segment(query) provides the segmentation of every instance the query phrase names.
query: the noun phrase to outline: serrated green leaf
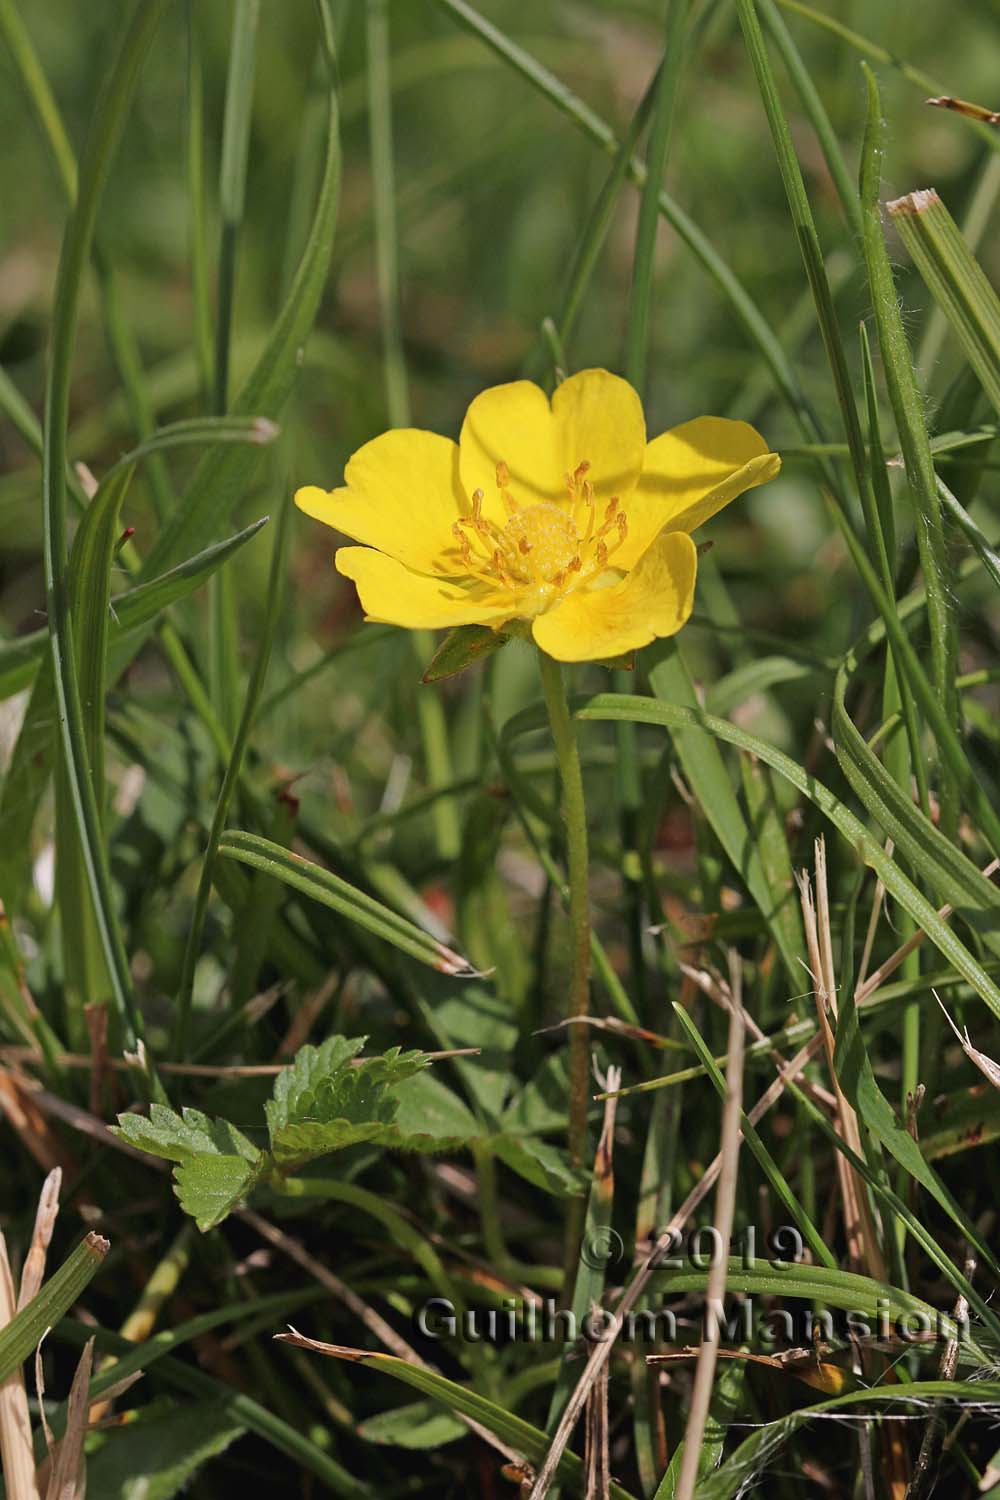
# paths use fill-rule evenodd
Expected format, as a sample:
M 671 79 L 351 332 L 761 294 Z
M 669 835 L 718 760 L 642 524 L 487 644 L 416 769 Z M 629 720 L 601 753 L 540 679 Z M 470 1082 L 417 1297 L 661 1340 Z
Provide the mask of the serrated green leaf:
M 427 1065 L 426 1054 L 416 1050 L 404 1053 L 398 1048 L 350 1067 L 348 1060 L 351 1054 L 342 1048 L 330 1052 L 336 1066 L 324 1072 L 308 1060 L 305 1071 L 310 1075 L 302 1091 L 293 1094 L 294 1109 L 287 1108 L 289 1100 L 270 1101 L 266 1109 L 272 1151 L 276 1164 L 284 1170 L 351 1145 L 373 1140 L 385 1144 L 402 1144 L 402 1135 L 394 1125 L 398 1104 L 393 1088 Z
M 492 655 L 508 643 L 511 637 L 495 630 L 488 626 L 472 624 L 458 627 L 451 631 L 435 652 L 422 677 L 422 682 L 429 685 L 456 675 Z
M 317 1084 L 339 1072 L 363 1047 L 367 1037 L 350 1038 L 335 1035 L 325 1040 L 320 1046 L 306 1045 L 299 1049 L 291 1065 L 280 1073 L 275 1081 L 272 1097 L 265 1107 L 269 1130 L 272 1134 L 293 1119 L 299 1119 L 311 1113 L 313 1093 Z
M 184 1211 L 194 1218 L 199 1228 L 203 1233 L 222 1222 L 251 1187 L 257 1175 L 254 1164 L 241 1155 L 204 1155 L 186 1157 L 174 1170 L 175 1191 Z
M 236 1127 L 224 1120 L 212 1119 L 196 1110 L 187 1107 L 180 1115 L 168 1107 L 153 1103 L 148 1118 L 131 1112 L 118 1115 L 118 1127 L 111 1127 L 113 1133 L 137 1148 L 180 1164 L 201 1156 L 236 1156 L 252 1166 L 259 1161 L 261 1153 Z
M 288 1171 L 351 1146 L 367 1143 L 385 1144 L 386 1127 L 391 1123 L 391 1116 L 394 1111 L 394 1102 L 386 1099 L 379 1107 L 385 1110 L 386 1119 L 371 1118 L 372 1109 L 366 1110 L 366 1118 L 359 1121 L 341 1120 L 292 1122 L 282 1127 L 272 1138 L 271 1147 L 274 1160 L 280 1170 Z

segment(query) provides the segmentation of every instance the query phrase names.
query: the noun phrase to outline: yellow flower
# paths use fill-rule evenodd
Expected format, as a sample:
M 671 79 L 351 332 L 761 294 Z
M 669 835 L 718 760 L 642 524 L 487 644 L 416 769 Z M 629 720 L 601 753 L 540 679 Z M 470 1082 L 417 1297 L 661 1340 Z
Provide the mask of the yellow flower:
M 303 511 L 366 545 L 340 548 L 336 568 L 355 583 L 368 619 L 410 628 L 441 628 L 481 622 L 499 630 L 514 620 L 528 621 L 535 641 L 549 655 L 563 661 L 610 659 L 677 632 L 691 613 L 698 554 L 689 534 L 739 494 L 777 475 L 781 462 L 752 427 L 740 421 L 703 417 L 647 441 L 641 399 L 626 381 L 601 369 L 580 372 L 559 385 L 551 400 L 532 382 L 519 381 L 485 390 L 469 406 L 458 442 L 414 428 L 388 431 L 360 448 L 346 465 L 345 486 L 330 492 L 311 486 L 298 490 L 294 500 Z

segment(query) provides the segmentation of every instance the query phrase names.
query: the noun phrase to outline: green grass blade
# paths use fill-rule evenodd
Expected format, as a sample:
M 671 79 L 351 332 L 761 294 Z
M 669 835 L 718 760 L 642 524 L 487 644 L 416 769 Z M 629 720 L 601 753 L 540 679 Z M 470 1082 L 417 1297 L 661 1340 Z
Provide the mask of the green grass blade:
M 90 774 L 76 665 L 73 624 L 66 574 L 66 450 L 71 372 L 81 285 L 93 239 L 101 194 L 124 123 L 141 64 L 163 9 L 163 0 L 148 0 L 138 6 L 94 115 L 94 125 L 81 176 L 77 205 L 69 222 L 60 259 L 45 406 L 43 472 L 44 564 L 55 687 L 68 790 L 115 1002 L 133 1044 L 142 1033 L 142 1021 L 134 1002 L 128 966 L 116 918 L 100 818 Z
M 187 111 L 186 156 L 193 319 L 193 338 L 203 410 L 210 410 L 213 394 L 213 338 L 209 291 L 209 275 L 206 250 L 207 242 L 206 227 L 204 113 L 204 91 L 200 45 L 193 0 L 186 0 L 187 50 Z
M 817 138 L 851 233 L 858 241 L 861 237 L 861 219 L 856 192 L 835 132 L 821 97 L 774 0 L 758 0 L 760 12 L 805 109 Z
M 237 243 L 244 210 L 252 110 L 257 32 L 261 0 L 236 0 L 230 46 L 223 127 L 219 189 L 221 236 L 218 273 L 214 379 L 215 413 L 222 414 L 227 408 L 232 314 L 235 288 Z
M 954 683 L 957 672 L 957 635 L 949 598 L 952 587 L 924 407 L 905 330 L 884 237 L 878 203 L 880 165 L 884 148 L 884 125 L 877 83 L 867 65 L 863 65 L 868 89 L 868 109 L 860 173 L 860 193 L 863 229 L 862 241 L 885 377 L 902 449 L 907 478 L 913 496 L 916 537 L 926 588 L 933 682 L 948 721 L 957 721 L 957 701 Z M 957 818 L 957 789 L 949 766 L 942 767 L 941 808 L 942 828 L 953 837 Z
M 861 490 L 867 485 L 867 461 L 836 311 L 809 199 L 768 55 L 754 0 L 736 0 L 737 13 L 771 133 L 777 163 L 806 275 L 813 294 L 820 331 L 831 372 L 854 470 Z
M 244 831 L 229 831 L 221 837 L 218 848 L 220 854 L 265 872 L 316 900 L 430 967 L 449 974 L 467 974 L 471 971 L 463 959 L 425 932 L 339 877 L 266 839 Z
M 366 0 L 366 51 L 377 280 L 382 343 L 383 374 L 388 420 L 393 428 L 406 428 L 411 422 L 410 399 L 402 334 L 390 67 L 389 11 L 386 0 Z M 416 703 L 428 782 L 434 790 L 449 785 L 455 779 L 442 699 L 436 692 L 418 692 Z M 456 806 L 450 798 L 435 802 L 432 813 L 438 850 L 443 861 L 456 860 L 462 843 Z M 411 632 L 409 642 L 417 674 L 421 675 L 434 652 L 434 638 L 430 631 Z
M 579 239 L 553 331 L 557 361 L 565 370 L 565 348 L 568 344 L 585 294 L 613 219 L 622 186 L 657 93 L 659 77 L 659 69 L 645 92 L 615 152 L 613 163 L 595 201 Z
M 624 375 L 642 396 L 645 389 L 654 260 L 660 216 L 659 196 L 666 166 L 684 51 L 689 5 L 689 0 L 668 0 L 665 46 L 655 85 L 647 162 L 647 178 L 642 190 L 635 243 L 624 361 Z
M 389 15 L 386 0 L 365 0 L 367 77 L 368 81 L 370 144 L 375 232 L 376 266 L 383 351 L 383 367 L 387 408 L 390 425 L 394 427 L 410 426 L 410 401 L 403 346 L 399 299 L 398 239 L 392 117 L 389 40 Z
M 845 1311 L 855 1310 L 861 1317 L 877 1321 L 880 1305 L 894 1322 L 911 1313 L 929 1320 L 927 1326 L 940 1330 L 942 1340 L 961 1334 L 953 1317 L 907 1291 L 858 1273 L 801 1263 L 772 1263 L 756 1257 L 733 1256 L 728 1258 L 726 1283 L 727 1292 L 747 1295 L 800 1298 Z M 656 1270 L 655 1279 L 657 1290 L 671 1294 L 704 1290 L 708 1274 L 706 1269 L 684 1268 Z M 985 1362 L 986 1349 L 975 1340 L 965 1339 L 963 1343 L 968 1361 Z M 990 1313 L 990 1343 L 996 1336 L 995 1317 Z
M 196 965 L 198 960 L 219 843 L 242 771 L 244 759 L 266 676 L 282 598 L 287 556 L 287 541 L 291 503 L 289 497 L 283 505 L 273 543 L 267 596 L 256 658 L 247 688 L 242 711 L 213 816 L 185 947 L 175 1021 L 174 1056 L 187 1057 L 190 1019 Z
M 855 1391 L 827 1400 L 810 1404 L 786 1416 L 760 1426 L 739 1445 L 722 1467 L 703 1481 L 698 1492 L 698 1500 L 732 1500 L 744 1493 L 750 1474 L 759 1488 L 765 1466 L 777 1456 L 782 1445 L 799 1429 L 817 1417 L 842 1413 L 849 1415 L 869 1404 L 877 1413 L 883 1406 L 891 1409 L 886 1415 L 900 1415 L 891 1408 L 915 1404 L 914 1417 L 923 1419 L 929 1406 L 936 1401 L 954 1402 L 956 1413 L 961 1412 L 963 1403 L 978 1406 L 982 1403 L 995 1404 L 1000 1398 L 1000 1382 L 928 1380 Z M 857 1411 L 857 1420 L 864 1416 L 864 1411 Z
M 278 1340 L 311 1346 L 315 1351 L 366 1366 L 409 1385 L 440 1402 L 449 1409 L 468 1417 L 482 1425 L 533 1463 L 540 1464 L 548 1451 L 550 1440 L 545 1433 L 472 1389 L 450 1380 L 427 1367 L 409 1363 L 393 1355 L 376 1353 L 308 1340 L 297 1334 L 279 1334 Z M 575 1454 L 565 1452 L 558 1466 L 557 1477 L 575 1491 L 581 1491 L 583 1486 L 583 1464 Z M 628 1491 L 612 1481 L 609 1492 L 613 1500 L 633 1500 Z
M 980 963 L 937 914 L 933 907 L 893 861 L 856 816 L 817 779 L 776 748 L 726 721 L 685 706 L 639 697 L 600 695 L 585 702 L 577 711 L 582 719 L 614 720 L 619 717 L 632 717 L 637 723 L 658 724 L 668 729 L 694 727 L 751 753 L 769 765 L 807 797 L 838 830 L 867 865 L 873 868 L 888 890 L 910 914 L 949 963 L 968 981 L 996 1016 L 1000 1016 L 1000 991 Z
M 71 202 L 76 198 L 77 168 L 75 157 L 56 102 L 40 64 L 31 39 L 22 21 L 14 0 L 0 0 L 0 30 L 31 102 L 54 160 L 64 193 Z
M 741 1115 L 741 1128 L 744 1141 L 773 1189 L 776 1197 L 799 1228 L 818 1263 L 830 1269 L 837 1269 L 836 1258 L 803 1208 L 764 1143 L 762 1138 L 744 1111 Z M 726 1081 L 692 1019 L 683 1006 L 675 1002 L 673 1008 L 710 1081 L 723 1101 L 726 1097 Z
M 750 833 L 758 848 L 762 867 L 772 898 L 773 924 L 785 931 L 785 946 L 790 953 L 805 954 L 805 948 L 791 856 L 784 822 L 774 794 L 773 780 L 769 772 L 752 757 L 740 756 L 740 764 L 744 796 L 749 820 Z
M 111 617 L 110 606 L 112 570 L 121 529 L 120 512 L 134 472 L 131 465 L 113 468 L 98 488 L 74 537 L 67 575 L 77 656 L 76 666 L 83 717 L 83 731 L 94 794 L 99 812 L 103 815 L 105 790 L 104 771 L 104 734 L 107 657 Z
M 669 194 L 662 190 L 659 196 L 660 211 L 731 304 L 733 311 L 771 370 L 777 386 L 807 434 L 819 437 L 818 425 L 795 370 L 766 319 L 712 243 Z M 463 0 L 436 0 L 436 4 L 458 23 L 476 35 L 524 79 L 570 119 L 594 143 L 614 158 L 622 147 L 609 125 L 564 83 Z M 646 164 L 634 158 L 629 161 L 625 175 L 640 188 L 646 180 Z
M 249 1396 L 210 1376 L 186 1362 L 159 1352 L 158 1345 L 171 1335 L 154 1335 L 137 1350 L 131 1341 L 104 1329 L 97 1329 L 97 1345 L 121 1356 L 104 1376 L 97 1375 L 95 1385 L 104 1378 L 109 1386 L 129 1367 L 145 1369 L 155 1360 L 157 1365 L 157 1379 L 172 1388 L 199 1399 L 221 1402 L 231 1417 L 268 1443 L 295 1465 L 318 1478 L 331 1492 L 348 1500 L 372 1500 L 373 1493 L 367 1485 L 352 1476 L 309 1437 Z M 57 1330 L 60 1337 L 81 1344 L 96 1334 L 94 1328 L 64 1321 Z M 204 1320 L 213 1318 L 216 1323 L 232 1320 L 233 1309 L 220 1309 L 190 1323 L 186 1328 L 215 1326 Z M 256 1299 L 245 1307 L 248 1313 L 255 1312 L 260 1302 Z M 199 1330 L 184 1333 L 186 1338 L 196 1337 Z M 286 1299 L 275 1297 L 274 1302 L 276 1315 L 279 1302 Z
M 782 897 L 771 890 L 761 862 L 760 853 L 732 787 L 729 772 L 709 734 L 698 732 L 695 721 L 680 721 L 671 733 L 681 767 L 708 821 L 735 869 L 740 873 L 771 932 L 783 960 L 789 978 L 797 985 L 802 971 L 799 960 L 805 952 L 791 945 L 787 924 L 776 916 Z M 648 654 L 656 663 L 649 668 L 649 683 L 658 699 L 697 710 L 697 700 L 686 664 L 676 641 L 654 646 Z M 623 702 L 636 701 L 623 695 Z
M 213 398 L 213 410 L 221 416 L 228 406 L 230 352 L 239 236 L 244 210 L 252 113 L 257 33 L 261 0 L 236 0 L 230 43 L 222 139 L 219 191 L 221 224 L 217 284 Z M 218 719 L 231 737 L 237 730 L 240 679 L 239 624 L 234 570 L 226 569 L 213 576 L 209 592 L 208 679 L 210 699 Z
M 986 571 L 994 583 L 1000 586 L 1000 555 L 990 544 L 976 523 L 958 499 L 939 477 L 937 481 L 939 495 L 943 506 L 960 527 L 978 555 Z
M 109 1248 L 108 1241 L 94 1232 L 89 1232 L 53 1275 L 46 1280 L 36 1295 L 22 1308 L 0 1332 L 0 1381 L 4 1379 L 32 1354 L 49 1329 L 65 1315 L 100 1269 Z
M 275 421 L 295 382 L 302 349 L 316 316 L 327 276 L 336 224 L 340 177 L 339 120 L 333 44 L 334 28 L 328 0 L 317 0 L 322 47 L 329 69 L 327 143 L 323 174 L 312 226 L 288 297 L 249 376 L 230 404 L 229 416 L 261 416 Z M 255 462 L 254 450 L 238 446 L 210 451 L 199 464 L 172 517 L 160 535 L 143 568 L 143 578 L 152 577 L 178 564 L 183 557 L 212 543 L 248 484 Z
M 253 538 L 268 521 L 263 517 L 233 536 L 213 546 L 157 578 L 136 586 L 112 598 L 108 606 L 110 617 L 109 644 L 110 655 L 109 678 L 113 679 L 132 657 L 131 648 L 120 638 L 151 623 L 172 604 L 192 593 L 247 542 Z M 32 682 L 46 653 L 48 636 L 44 629 L 0 644 L 0 700 L 21 690 Z
M 936 302 L 945 315 L 994 408 L 1000 412 L 1000 299 L 974 256 L 944 203 L 933 189 L 914 192 L 887 204 L 888 214 Z
M 921 666 L 918 656 L 906 635 L 894 602 L 880 584 L 864 548 L 833 496 L 828 494 L 825 499 L 834 514 L 852 557 L 853 562 L 881 616 L 877 632 L 869 632 L 868 640 L 872 645 L 884 631 L 888 635 L 896 661 L 902 667 L 914 697 L 934 735 L 941 754 L 977 823 L 980 831 L 996 853 L 1000 853 L 1000 819 L 982 788 L 964 752 L 954 722 L 948 716 Z

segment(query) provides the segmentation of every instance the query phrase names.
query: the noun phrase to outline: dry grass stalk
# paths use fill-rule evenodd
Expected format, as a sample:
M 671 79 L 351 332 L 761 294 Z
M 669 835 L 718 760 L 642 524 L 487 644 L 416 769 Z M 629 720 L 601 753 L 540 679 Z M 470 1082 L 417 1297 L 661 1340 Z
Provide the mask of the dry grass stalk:
M 95 1340 L 91 1338 L 85 1346 L 74 1376 L 67 1405 L 67 1415 L 64 1435 L 53 1451 L 51 1471 L 45 1500 L 81 1500 L 86 1488 L 83 1446 L 87 1432 L 89 1407 L 88 1398 Z
M 939 1401 L 934 1404 L 922 1438 L 921 1445 L 906 1494 L 905 1500 L 928 1500 L 934 1489 L 937 1469 L 947 1429 L 945 1414 L 945 1403 Z M 950 1381 L 955 1379 L 960 1349 L 958 1339 L 946 1343 L 939 1366 L 939 1379 Z M 968 1317 L 968 1302 L 960 1293 L 954 1308 L 953 1316 L 957 1325 L 961 1326 Z M 964 1274 L 968 1280 L 972 1280 L 976 1267 L 975 1257 L 969 1255 L 964 1266 Z M 985 1491 L 987 1487 L 984 1474 L 981 1488 Z
M 865 981 L 885 900 L 886 890 L 881 878 L 876 878 L 871 910 L 862 953 L 855 982 L 856 990 L 861 988 Z M 891 858 L 894 848 L 894 842 L 888 838 L 884 845 L 886 855 Z
M 585 1477 L 584 1500 L 608 1500 L 610 1488 L 609 1411 L 608 1368 L 604 1365 L 588 1396 L 585 1429 Z M 591 1311 L 598 1311 L 596 1302 Z
M 681 972 L 728 1014 L 734 1002 L 730 988 L 715 970 L 695 969 L 683 963 L 679 965 Z M 815 1080 L 799 1079 L 799 1087 L 816 1102 L 832 1110 L 836 1107 L 836 1096 Z M 758 1043 L 770 1040 L 746 1007 L 740 1006 L 740 1013 L 744 1026 Z M 770 1055 L 779 1071 L 786 1066 L 786 1059 L 777 1047 L 771 1046 Z
M 605 1336 L 592 1350 L 554 1435 L 544 1464 L 531 1491 L 530 1500 L 543 1500 L 552 1484 L 558 1464 L 570 1440 L 592 1384 L 608 1361 L 626 1318 L 643 1295 L 662 1255 L 673 1248 L 676 1235 L 715 1185 L 722 1167 L 721 1152 L 712 1162 L 662 1231 L 624 1291 Z M 821 1048 L 821 1037 L 817 1034 L 809 1040 L 787 1064 L 779 1065 L 778 1074 L 748 1114 L 749 1123 L 756 1125 L 783 1094 L 786 1084 L 796 1079 Z
M 7 1500 L 38 1500 L 32 1438 L 23 1370 L 19 1365 L 0 1385 L 0 1450 Z M 0 1327 L 6 1326 L 15 1316 L 16 1300 L 5 1239 L 0 1232 Z
M 720 1246 L 729 1246 L 732 1234 L 741 1139 L 743 1064 L 745 1029 L 742 1017 L 741 974 L 737 956 L 730 952 L 730 988 L 733 998 L 729 1011 L 727 1050 L 726 1092 L 723 1106 L 719 1155 L 721 1163 L 716 1193 L 714 1224 Z M 724 1254 L 712 1257 L 706 1286 L 705 1321 L 695 1372 L 675 1500 L 692 1500 L 697 1480 L 701 1448 L 711 1400 L 720 1338 L 720 1311 L 725 1292 L 728 1260 Z
M 852 1151 L 863 1158 L 864 1152 L 856 1112 L 841 1091 L 834 1064 L 835 1036 L 831 1020 L 837 1021 L 836 984 L 832 945 L 824 840 L 820 837 L 815 844 L 816 900 L 806 871 L 798 877 L 810 968 L 814 980 L 818 1020 L 828 1069 L 836 1100 L 835 1118 L 838 1132 Z M 879 1281 L 886 1281 L 886 1266 L 877 1237 L 864 1183 L 843 1156 L 837 1153 L 836 1166 L 841 1194 L 849 1260 L 856 1271 L 865 1271 Z
M 59 1207 L 58 1199 L 62 1180 L 62 1169 L 56 1166 L 46 1177 L 39 1198 L 31 1244 L 22 1271 L 17 1306 L 18 1311 L 36 1295 L 41 1286 L 44 1275 L 48 1247 L 50 1243 Z
M 1000 1088 L 1000 1064 L 983 1052 L 975 1047 L 970 1038 L 967 1028 L 961 1031 L 941 1001 L 936 991 L 932 990 L 933 994 L 960 1044 L 964 1053 L 995 1088 Z

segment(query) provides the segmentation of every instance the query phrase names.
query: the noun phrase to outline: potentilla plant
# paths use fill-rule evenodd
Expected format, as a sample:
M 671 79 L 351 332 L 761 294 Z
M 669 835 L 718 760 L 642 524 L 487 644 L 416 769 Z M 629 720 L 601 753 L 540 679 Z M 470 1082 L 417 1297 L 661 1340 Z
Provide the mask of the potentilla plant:
M 330 491 L 312 485 L 297 490 L 295 501 L 304 512 L 364 544 L 339 548 L 334 559 L 340 573 L 354 582 L 368 620 L 415 629 L 486 626 L 502 640 L 516 634 L 534 642 L 561 776 L 575 957 L 568 1013 L 577 1018 L 588 1011 L 590 935 L 586 814 L 579 758 L 559 663 L 612 662 L 683 628 L 692 609 L 699 553 L 691 534 L 740 494 L 777 476 L 781 461 L 750 424 L 722 418 L 700 417 L 648 440 L 641 398 L 629 382 L 604 369 L 587 369 L 559 382 L 551 399 L 532 381 L 520 380 L 485 390 L 468 407 L 459 441 L 415 428 L 388 430 L 359 449 L 346 465 L 344 486 Z M 569 1147 L 574 1166 L 582 1162 L 586 1131 L 589 1053 L 583 1026 L 571 1028 Z M 579 1224 L 570 1215 L 566 1264 L 573 1258 Z

